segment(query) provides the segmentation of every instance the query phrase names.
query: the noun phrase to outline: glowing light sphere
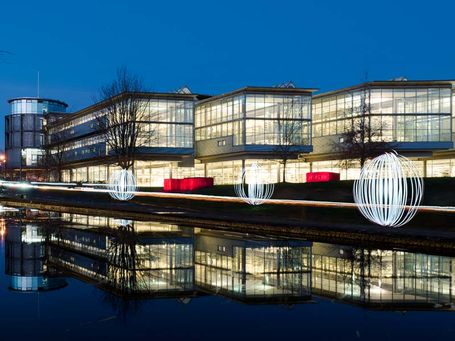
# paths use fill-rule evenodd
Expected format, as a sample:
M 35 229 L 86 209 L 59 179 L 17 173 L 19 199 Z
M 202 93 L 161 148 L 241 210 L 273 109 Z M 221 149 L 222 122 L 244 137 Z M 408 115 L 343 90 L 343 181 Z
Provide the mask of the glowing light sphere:
M 260 205 L 267 199 L 271 198 L 274 190 L 274 183 L 269 183 L 268 179 L 269 175 L 257 164 L 255 163 L 251 165 L 249 169 L 244 168 L 241 173 L 237 182 L 234 187 L 237 196 L 241 198 L 246 202 L 251 205 Z
M 361 169 L 360 178 L 354 182 L 353 190 L 354 200 L 360 211 L 366 218 L 375 223 L 383 226 L 396 227 L 402 226 L 409 222 L 415 215 L 423 197 L 424 187 L 423 181 L 418 172 L 410 160 L 395 153 L 386 153 L 374 159 Z
M 120 170 L 114 173 L 110 180 L 109 187 L 109 193 L 111 197 L 118 200 L 125 201 L 132 199 L 136 190 L 136 180 L 132 172 L 125 169 Z

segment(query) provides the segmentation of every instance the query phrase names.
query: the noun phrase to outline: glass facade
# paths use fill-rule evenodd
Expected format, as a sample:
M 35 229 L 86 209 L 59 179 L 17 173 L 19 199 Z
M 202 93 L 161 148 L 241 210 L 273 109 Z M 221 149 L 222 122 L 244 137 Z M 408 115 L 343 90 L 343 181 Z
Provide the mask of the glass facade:
M 284 125 L 298 125 L 298 133 L 294 135 L 294 145 L 310 145 L 311 117 L 311 94 L 287 96 L 268 93 L 252 94 L 246 93 L 227 97 L 197 105 L 195 113 L 195 121 L 196 141 L 215 139 L 229 136 L 233 136 L 233 145 L 275 145 L 279 144 L 285 129 Z
M 282 295 L 299 297 L 303 298 L 310 295 L 311 281 L 310 269 L 311 259 L 311 247 L 302 243 L 298 245 L 282 245 L 278 242 L 271 242 L 267 245 L 255 245 L 254 240 L 244 245 L 225 239 L 212 238 L 202 235 L 196 237 L 205 239 L 201 244 L 196 241 L 195 260 L 195 283 L 199 286 L 209 290 L 219 292 L 239 298 L 267 297 L 272 299 Z M 202 247 L 197 244 L 205 245 L 210 244 L 210 246 Z
M 378 127 L 382 136 L 376 138 L 393 143 L 399 143 L 395 149 L 405 154 L 412 151 L 413 161 L 424 176 L 453 176 L 455 154 L 438 155 L 440 150 L 448 150 L 455 132 L 453 123 L 455 119 L 453 89 L 449 82 L 430 81 L 426 82 L 369 82 L 360 86 L 312 97 L 309 89 L 248 88 L 196 102 L 194 95 L 186 99 L 175 98 L 170 94 L 155 94 L 144 103 L 142 123 L 146 135 L 139 143 L 147 142 L 134 166 L 139 186 L 162 187 L 164 178 L 203 177 L 213 177 L 216 184 L 233 184 L 243 167 L 258 161 L 274 182 L 282 182 L 284 166 L 275 148 L 283 141 L 286 130 L 293 126 L 299 127 L 288 144 L 311 147 L 296 152 L 286 163 L 286 181 L 291 182 L 305 182 L 307 172 L 329 171 L 340 173 L 341 180 L 358 178 L 360 166 L 355 162 L 340 168 L 339 162 L 327 142 L 349 130 L 365 112 L 372 128 Z M 106 182 L 116 167 L 98 164 L 98 159 L 109 154 L 104 140 L 97 132 L 94 112 L 85 112 L 69 119 L 64 119 L 52 124 L 50 130 L 55 134 L 65 130 L 68 134 L 68 142 L 64 145 L 68 167 L 74 162 L 87 161 L 87 166 L 63 170 L 63 180 L 69 181 Z M 189 166 L 181 167 L 182 154 L 186 157 L 195 157 Z M 22 110 L 22 103 L 15 110 Z M 10 125 L 18 124 L 11 120 Z
M 196 141 L 218 138 L 228 136 L 234 136 L 234 145 L 239 145 L 243 144 L 243 133 L 244 129 L 242 121 L 244 117 L 244 109 L 245 95 L 238 95 L 221 99 L 217 101 L 198 105 L 195 111 L 195 137 Z
M 5 137 L 6 167 L 12 170 L 16 169 L 20 171 L 13 178 L 25 178 L 33 180 L 39 180 L 40 176 L 37 170 L 43 166 L 41 160 L 44 153 L 44 115 L 49 114 L 65 114 L 67 106 L 65 103 L 56 100 L 37 98 L 18 98 L 9 100 L 10 108 L 10 114 L 5 116 Z
M 144 102 L 143 107 L 140 111 L 140 119 L 141 131 L 144 135 L 139 137 L 137 146 L 143 148 L 193 148 L 193 100 L 155 99 L 148 99 Z M 88 159 L 107 155 L 108 149 L 104 140 L 105 136 L 99 135 L 98 128 L 99 125 L 95 113 L 91 112 L 70 120 L 55 123 L 49 130 L 50 133 L 49 142 L 58 141 L 63 135 L 65 140 L 76 140 L 71 142 L 63 143 L 63 149 L 69 162 L 72 160 Z
M 378 303 L 394 302 L 401 303 L 409 302 L 416 303 L 448 302 L 452 301 L 452 279 L 451 275 L 453 259 L 449 257 L 422 254 L 400 251 L 382 250 L 348 249 L 324 244 L 316 243 L 313 247 L 312 275 L 313 293 L 326 296 L 341 297 L 346 300 L 371 304 Z
M 65 103 L 53 100 L 42 99 L 36 98 L 22 98 L 20 99 L 14 99 L 10 101 L 11 107 L 11 114 L 35 114 L 58 113 L 65 113 L 67 106 Z
M 178 162 L 174 161 L 135 161 L 133 170 L 137 183 L 138 187 L 162 187 L 164 184 L 164 179 L 169 178 L 200 177 L 204 177 L 204 164 L 198 163 L 191 167 L 180 167 Z M 78 182 L 101 183 L 107 183 L 109 179 L 115 171 L 120 170 L 120 168 L 114 165 L 98 165 L 94 166 L 87 166 L 68 169 L 62 171 L 62 180 L 66 182 Z
M 366 113 L 371 120 L 370 125 L 373 129 L 380 129 L 382 133 L 381 140 L 388 142 L 439 142 L 452 140 L 451 115 L 451 104 L 452 92 L 451 88 L 436 88 L 405 87 L 389 88 L 366 87 L 355 90 L 343 92 L 337 94 L 316 96 L 313 100 L 313 137 L 318 137 L 341 134 L 349 130 L 357 118 Z

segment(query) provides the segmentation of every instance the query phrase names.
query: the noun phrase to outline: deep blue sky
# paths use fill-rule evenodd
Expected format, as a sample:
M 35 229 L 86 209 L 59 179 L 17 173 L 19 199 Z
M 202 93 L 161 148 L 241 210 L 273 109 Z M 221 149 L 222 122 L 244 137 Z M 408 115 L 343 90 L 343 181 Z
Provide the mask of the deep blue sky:
M 325 90 L 352 85 L 365 80 L 366 70 L 370 80 L 405 76 L 410 79 L 455 79 L 455 48 L 454 21 L 455 5 L 450 1 L 389 1 L 276 1 L 136 1 L 85 1 L 33 1 L 7 0 L 0 3 L 0 49 L 12 53 L 0 56 L 0 109 L 4 114 L 10 110 L 5 100 L 13 96 L 36 96 L 36 72 L 41 71 L 41 96 L 56 98 L 67 102 L 72 112 L 92 103 L 99 87 L 112 79 L 118 66 L 125 65 L 140 75 L 150 88 L 157 91 L 171 91 L 187 83 L 194 92 L 215 94 L 232 90 L 245 85 L 274 85 L 291 79 L 300 87 L 315 87 Z M 3 119 L 0 124 L 0 149 L 3 145 Z

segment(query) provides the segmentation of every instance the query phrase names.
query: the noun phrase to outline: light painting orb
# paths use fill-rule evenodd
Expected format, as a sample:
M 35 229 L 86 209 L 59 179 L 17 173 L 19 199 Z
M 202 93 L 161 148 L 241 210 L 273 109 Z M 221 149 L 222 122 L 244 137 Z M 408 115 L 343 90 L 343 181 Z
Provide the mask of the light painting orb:
M 236 195 L 241 198 L 247 203 L 251 205 L 261 205 L 266 199 L 270 199 L 273 194 L 274 188 L 274 184 L 269 182 L 269 176 L 258 164 L 254 163 L 248 169 L 246 168 L 242 169 L 241 173 L 234 187 Z
M 383 226 L 396 227 L 402 226 L 409 222 L 415 215 L 423 197 L 424 187 L 423 180 L 419 175 L 417 170 L 410 160 L 395 153 L 386 153 L 375 158 L 369 163 L 362 168 L 360 178 L 354 182 L 353 190 L 354 200 L 362 214 L 369 220 L 375 223 Z
M 132 172 L 123 168 L 122 170 L 116 171 L 113 175 L 110 180 L 109 187 L 109 193 L 111 197 L 118 200 L 125 201 L 132 199 L 134 197 L 136 190 L 136 180 Z

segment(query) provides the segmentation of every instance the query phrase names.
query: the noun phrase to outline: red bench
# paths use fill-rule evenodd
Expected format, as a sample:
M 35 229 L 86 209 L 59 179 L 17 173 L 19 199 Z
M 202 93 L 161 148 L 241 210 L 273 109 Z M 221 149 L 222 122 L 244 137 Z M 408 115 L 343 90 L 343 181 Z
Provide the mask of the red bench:
M 329 172 L 308 172 L 306 175 L 306 182 L 320 182 L 339 181 L 340 179 L 340 175 L 339 173 Z
M 203 188 L 210 187 L 214 186 L 214 179 L 210 177 L 190 177 L 192 178 L 176 179 L 164 179 L 164 192 L 178 192 L 191 191 Z

